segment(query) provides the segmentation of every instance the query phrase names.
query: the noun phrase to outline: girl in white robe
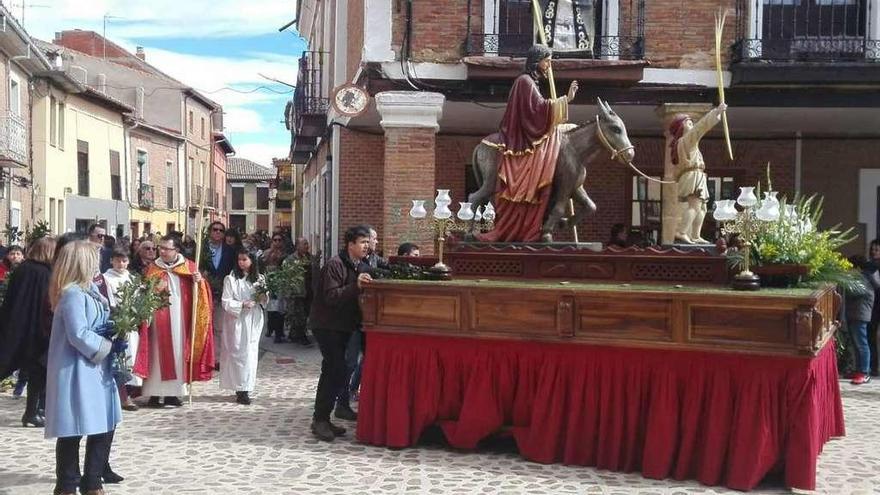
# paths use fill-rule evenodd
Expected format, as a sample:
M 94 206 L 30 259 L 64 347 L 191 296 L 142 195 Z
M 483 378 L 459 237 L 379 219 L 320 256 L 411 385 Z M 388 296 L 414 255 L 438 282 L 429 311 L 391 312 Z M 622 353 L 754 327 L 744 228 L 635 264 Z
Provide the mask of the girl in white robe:
M 220 367 L 220 387 L 225 390 L 232 390 L 236 392 L 236 401 L 240 404 L 249 405 L 251 401 L 249 394 L 255 387 L 259 349 L 259 342 L 263 326 L 263 306 L 267 299 L 265 295 L 257 295 L 255 285 L 265 285 L 265 277 L 259 273 L 255 259 L 245 249 L 237 253 L 237 261 L 232 273 L 225 277 L 222 297 L 223 321 Z
M 127 252 L 123 251 L 114 251 L 111 256 L 111 268 L 102 274 L 103 281 L 106 286 L 106 294 L 111 309 L 117 305 L 116 294 L 122 286 L 132 281 L 131 276 L 128 270 L 129 260 Z M 138 411 L 138 406 L 132 401 L 129 388 L 142 387 L 142 378 L 132 375 L 132 379 L 119 389 L 122 402 L 122 408 L 128 411 Z M 134 365 L 134 356 L 136 356 L 139 342 L 139 336 L 137 332 L 130 332 L 128 339 L 129 344 L 126 350 L 126 358 L 130 367 Z

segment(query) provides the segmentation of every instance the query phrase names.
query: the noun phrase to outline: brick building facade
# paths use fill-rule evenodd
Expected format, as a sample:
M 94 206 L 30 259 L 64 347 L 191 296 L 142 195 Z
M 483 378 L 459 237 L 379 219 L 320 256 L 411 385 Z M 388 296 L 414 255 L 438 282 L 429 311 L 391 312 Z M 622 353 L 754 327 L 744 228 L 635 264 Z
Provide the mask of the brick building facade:
M 825 196 L 825 224 L 855 225 L 864 235 L 846 250 L 859 252 L 877 234 L 880 161 L 874 152 L 880 142 L 880 35 L 880 0 L 834 2 L 809 12 L 797 10 L 804 22 L 797 24 L 774 3 L 739 0 L 698 0 L 674 3 L 637 0 L 593 0 L 591 49 L 555 54 L 557 92 L 563 94 L 571 80 L 579 80 L 581 89 L 570 111 L 572 122 L 586 122 L 596 114 L 595 97 L 604 98 L 625 121 L 636 152 L 635 163 L 650 176 L 663 177 L 666 147 L 663 110 L 678 104 L 716 104 L 717 96 L 714 57 L 714 16 L 720 7 L 728 13 L 723 39 L 722 66 L 735 159 L 729 160 L 718 128 L 701 141 L 714 198 L 735 196 L 738 187 L 766 183 L 766 165 L 770 163 L 774 189 L 785 195 L 818 193 Z M 451 188 L 454 202 L 461 201 L 474 187 L 470 172 L 472 150 L 482 137 L 497 130 L 510 85 L 521 68 L 523 51 L 533 42 L 530 24 L 512 22 L 530 16 L 529 3 L 504 0 L 444 0 L 432 2 L 394 2 L 390 0 L 303 0 L 298 27 L 310 43 L 301 63 L 301 82 L 293 103 L 291 158 L 304 166 L 303 231 L 315 247 L 335 250 L 346 227 L 362 222 L 376 225 L 384 251 L 394 251 L 399 240 L 431 241 L 405 227 L 409 199 L 434 197 L 434 188 Z M 631 170 L 604 157 L 589 164 L 585 188 L 599 208 L 579 226 L 581 240 L 607 241 L 612 224 L 621 222 L 652 239 L 659 240 L 662 220 L 650 208 L 661 201 L 661 190 L 637 180 Z M 372 99 L 364 114 L 351 118 L 336 113 L 329 104 L 333 88 L 351 82 L 367 89 Z M 409 97 L 408 106 L 389 111 L 379 108 L 391 90 Z M 427 93 L 442 95 L 442 102 L 428 109 L 423 101 Z M 715 223 L 707 218 L 705 235 L 715 235 Z M 409 128 L 398 125 L 410 118 Z M 435 121 L 425 115 L 437 111 Z

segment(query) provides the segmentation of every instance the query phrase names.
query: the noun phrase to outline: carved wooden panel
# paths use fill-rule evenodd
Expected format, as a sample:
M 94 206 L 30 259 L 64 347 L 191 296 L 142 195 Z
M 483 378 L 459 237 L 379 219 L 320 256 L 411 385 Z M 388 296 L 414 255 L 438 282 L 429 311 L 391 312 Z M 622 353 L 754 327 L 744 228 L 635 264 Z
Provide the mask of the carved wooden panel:
M 523 266 L 522 262 L 515 260 L 481 259 L 457 259 L 452 264 L 455 275 L 486 276 L 498 276 L 502 277 L 517 276 L 523 275 Z
M 668 263 L 644 262 L 636 262 L 632 264 L 632 280 L 655 281 L 711 282 L 715 279 L 715 271 L 712 266 L 707 264 L 681 263 L 676 264 Z
M 831 314 L 836 304 L 831 287 L 794 293 L 764 292 L 746 294 L 729 291 L 700 292 L 690 291 L 655 291 L 633 290 L 622 286 L 619 290 L 592 289 L 590 284 L 551 284 L 536 286 L 507 281 L 497 286 L 490 282 L 400 282 L 379 280 L 367 287 L 361 299 L 365 329 L 395 332 L 565 342 L 665 349 L 685 349 L 799 356 L 814 356 L 834 334 L 839 324 Z
M 573 296 L 564 296 L 559 298 L 557 305 L 557 328 L 558 334 L 562 337 L 573 337 L 575 328 L 574 315 L 575 310 L 574 307 L 575 304 Z
M 359 296 L 359 300 L 362 313 L 362 322 L 366 325 L 372 325 L 376 323 L 377 300 L 377 293 L 372 291 L 365 291 Z
M 539 264 L 539 270 L 542 278 L 595 279 L 596 280 L 615 279 L 615 269 L 614 264 L 610 263 L 596 262 L 566 262 L 546 261 Z
M 557 321 L 558 315 L 557 310 L 558 298 L 556 294 L 543 292 L 509 290 L 505 291 L 471 291 L 470 312 L 471 331 L 483 332 L 521 334 L 525 331 L 538 335 L 557 336 L 559 331 Z
M 784 309 L 767 309 L 739 306 L 714 306 L 690 305 L 690 326 L 689 341 L 706 343 L 721 342 L 739 342 L 746 344 L 761 346 L 793 346 L 795 328 L 792 324 L 792 311 Z
M 378 309 L 377 324 L 379 325 L 433 328 L 460 331 L 461 298 L 459 294 L 427 293 L 421 293 L 417 291 L 390 291 L 380 293 L 378 300 Z
M 598 338 L 655 341 L 672 341 L 671 305 L 669 301 L 661 300 L 643 300 L 590 297 L 577 297 L 577 335 Z

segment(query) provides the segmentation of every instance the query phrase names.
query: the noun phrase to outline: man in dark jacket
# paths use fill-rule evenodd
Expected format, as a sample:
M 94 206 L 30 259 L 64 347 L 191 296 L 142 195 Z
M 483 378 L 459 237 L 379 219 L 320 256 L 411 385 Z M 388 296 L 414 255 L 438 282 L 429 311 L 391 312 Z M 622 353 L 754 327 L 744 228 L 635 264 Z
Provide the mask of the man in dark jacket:
M 321 373 L 316 393 L 315 408 L 311 430 L 316 437 L 323 441 L 330 441 L 345 433 L 345 429 L 330 423 L 330 415 L 338 394 L 346 379 L 346 365 L 345 358 L 346 348 L 352 334 L 362 321 L 358 298 L 362 287 L 373 280 L 368 273 L 358 273 L 358 264 L 366 257 L 369 247 L 369 229 L 360 226 L 351 228 L 345 233 L 345 248 L 326 262 L 315 285 L 315 292 L 310 311 L 310 318 L 314 335 L 319 345 L 323 357 Z
M 222 328 L 224 313 L 222 306 L 222 296 L 224 280 L 232 271 L 236 263 L 237 257 L 235 249 L 225 242 L 226 230 L 223 222 L 213 221 L 208 228 L 208 242 L 203 243 L 199 269 L 208 282 L 213 296 L 213 327 L 215 342 L 222 342 L 219 333 Z M 215 369 L 219 370 L 219 362 L 215 364 Z M 216 355 L 219 360 L 220 348 Z

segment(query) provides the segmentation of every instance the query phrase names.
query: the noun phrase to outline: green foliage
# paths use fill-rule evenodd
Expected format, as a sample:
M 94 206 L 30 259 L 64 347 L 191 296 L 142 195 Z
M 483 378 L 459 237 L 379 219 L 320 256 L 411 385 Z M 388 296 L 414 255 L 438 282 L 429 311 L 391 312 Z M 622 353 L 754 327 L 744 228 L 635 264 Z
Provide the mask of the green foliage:
M 751 261 L 757 266 L 772 264 L 794 264 L 803 265 L 808 268 L 808 273 L 802 282 L 808 285 L 829 282 L 843 287 L 847 292 L 863 293 L 868 290 L 859 274 L 839 251 L 839 248 L 851 242 L 857 238 L 852 228 L 842 230 L 839 224 L 823 231 L 817 228 L 823 213 L 823 199 L 815 194 L 807 197 L 796 196 L 790 204 L 791 208 L 786 208 L 789 204 L 785 198 L 780 200 L 780 216 L 778 220 L 770 222 L 756 222 L 756 232 L 751 251 Z M 729 260 L 736 268 L 742 265 L 742 253 L 737 252 L 729 256 Z M 792 209 L 792 214 L 786 214 L 786 209 Z
M 23 231 L 22 231 L 17 227 L 12 226 L 12 225 L 7 223 L 4 232 L 3 230 L 4 237 L 5 235 L 7 245 L 18 244 L 23 235 Z
M 31 245 L 35 241 L 41 238 L 51 235 L 51 229 L 48 222 L 41 220 L 36 223 L 33 229 L 27 228 L 25 232 L 25 239 L 26 245 Z
M 267 291 L 276 297 L 285 299 L 304 296 L 306 293 L 305 280 L 307 272 L 311 269 L 312 260 L 307 259 L 291 259 L 285 260 L 279 268 L 267 274 L 267 278 L 266 287 Z
M 429 279 L 423 268 L 409 263 L 401 263 L 391 263 L 388 270 L 376 268 L 370 271 L 371 277 L 375 279 L 412 280 L 424 280 Z
M 136 332 L 142 323 L 150 323 L 156 311 L 170 305 L 168 289 L 160 288 L 160 279 L 133 279 L 132 281 L 122 285 L 115 295 L 117 304 L 111 311 L 111 319 L 115 324 L 115 337 L 126 339 L 131 332 Z

